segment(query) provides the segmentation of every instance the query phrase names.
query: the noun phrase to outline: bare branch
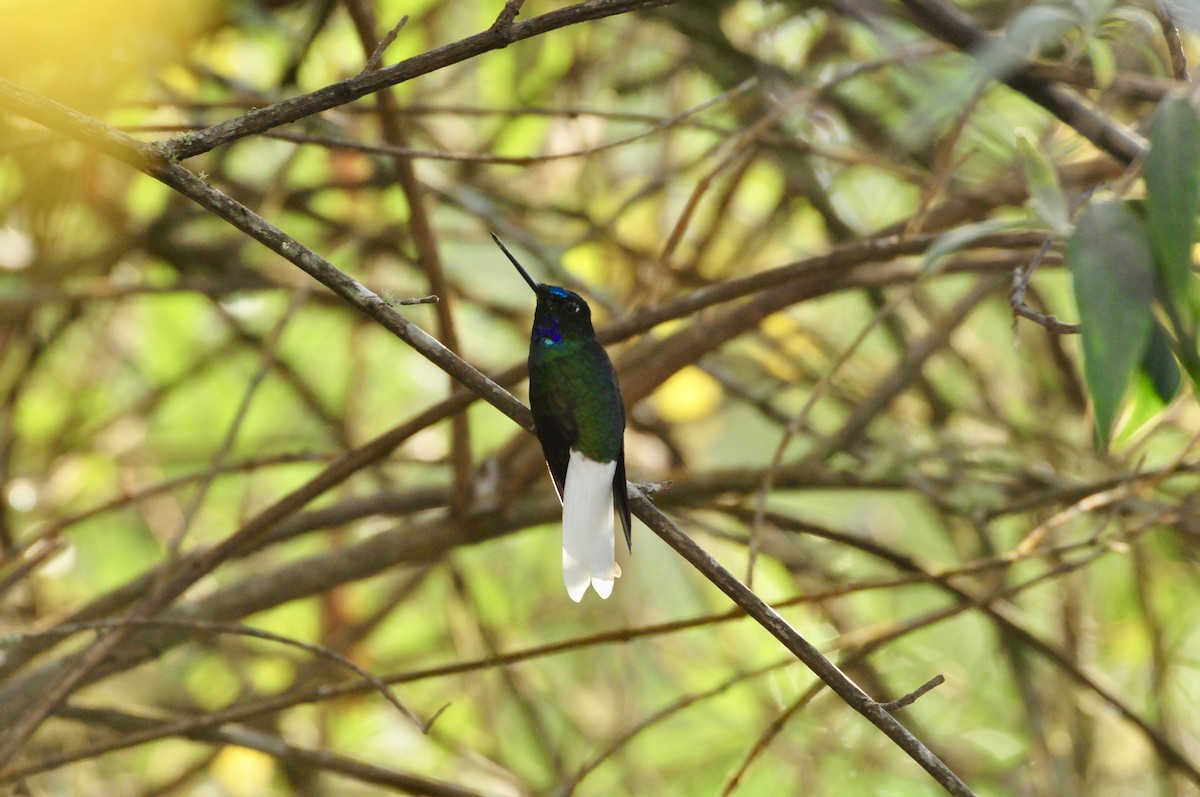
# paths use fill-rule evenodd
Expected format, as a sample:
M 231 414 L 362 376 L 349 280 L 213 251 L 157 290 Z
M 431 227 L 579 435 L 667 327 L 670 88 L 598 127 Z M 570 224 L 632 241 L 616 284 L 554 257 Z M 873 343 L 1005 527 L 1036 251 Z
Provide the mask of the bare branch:
M 347 103 L 376 92 L 519 41 L 572 25 L 636 11 L 672 4 L 680 0 L 587 0 L 519 23 L 496 27 L 384 68 L 364 71 L 354 77 L 307 94 L 260 108 L 197 133 L 189 133 L 158 145 L 158 153 L 173 161 L 185 160 L 236 140 L 296 121 Z
M 396 39 L 399 33 L 408 21 L 408 15 L 403 15 L 399 21 L 379 42 L 368 58 L 363 71 L 366 72 L 374 71 L 380 68 L 383 56 L 386 51 Z
M 912 692 L 896 700 L 881 704 L 883 709 L 890 712 L 894 712 L 910 705 L 922 696 L 938 686 L 944 683 L 945 679 L 943 675 L 938 674 L 921 686 Z

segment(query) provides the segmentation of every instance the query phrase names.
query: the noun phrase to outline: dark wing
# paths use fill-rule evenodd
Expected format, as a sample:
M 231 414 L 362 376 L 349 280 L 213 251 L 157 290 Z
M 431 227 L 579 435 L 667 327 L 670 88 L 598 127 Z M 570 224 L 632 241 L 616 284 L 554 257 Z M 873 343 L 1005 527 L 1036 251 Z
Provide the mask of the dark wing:
M 622 525 L 629 550 L 632 551 L 631 538 L 631 523 L 627 492 L 624 455 L 624 449 L 623 444 L 617 460 L 617 467 L 614 475 L 613 490 L 613 504 Z
M 571 448 L 578 436 L 573 415 L 567 408 L 553 408 L 541 406 L 542 402 L 532 401 L 535 426 L 540 443 L 559 498 L 561 503 Z

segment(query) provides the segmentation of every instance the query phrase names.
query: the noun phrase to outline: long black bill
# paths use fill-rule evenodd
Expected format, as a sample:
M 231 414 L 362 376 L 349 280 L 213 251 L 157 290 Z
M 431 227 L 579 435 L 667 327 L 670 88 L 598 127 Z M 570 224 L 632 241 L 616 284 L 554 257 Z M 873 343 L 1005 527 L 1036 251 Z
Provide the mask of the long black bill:
M 491 237 L 497 245 L 519 272 L 524 279 L 536 293 L 538 289 L 538 285 L 496 235 L 492 232 Z

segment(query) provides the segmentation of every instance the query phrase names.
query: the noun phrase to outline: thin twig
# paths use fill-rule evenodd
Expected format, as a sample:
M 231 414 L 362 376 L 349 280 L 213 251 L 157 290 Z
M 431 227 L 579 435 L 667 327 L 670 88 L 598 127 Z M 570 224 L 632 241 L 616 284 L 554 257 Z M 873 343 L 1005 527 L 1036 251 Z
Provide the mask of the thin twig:
M 436 49 L 372 71 L 363 71 L 354 77 L 309 93 L 259 108 L 196 133 L 188 133 L 159 145 L 160 154 L 173 161 L 184 160 L 237 140 L 311 116 L 398 84 L 519 41 L 572 25 L 636 11 L 672 4 L 680 0 L 586 0 L 579 3 L 501 28 L 492 28 Z
M 245 625 L 194 620 L 155 618 L 118 618 L 109 620 L 102 620 L 74 623 L 34 634 L 15 634 L 4 639 L 4 646 L 30 638 L 49 637 L 67 637 L 86 630 L 106 630 L 124 626 L 179 629 L 195 631 L 206 634 L 235 635 L 283 644 L 329 660 L 356 673 L 424 733 L 428 732 L 433 720 L 424 721 L 403 704 L 388 684 L 381 679 L 340 654 L 327 648 Z
M 209 713 L 202 716 L 164 722 L 116 740 L 42 760 L 33 765 L 18 765 L 0 772 L 0 783 L 62 766 L 75 761 L 84 760 L 118 749 L 130 747 L 170 736 L 187 736 L 201 729 L 250 720 L 303 704 L 361 694 L 367 690 L 360 681 L 290 691 Z M 405 684 L 503 666 L 590 647 L 673 633 L 713 624 L 735 621 L 747 615 L 740 607 L 726 612 L 635 628 L 624 628 L 450 664 L 383 676 L 385 683 Z M 925 582 L 942 585 L 952 576 L 983 572 L 996 568 L 1004 568 L 1033 557 L 1053 556 L 1097 546 L 1095 540 L 1079 541 L 1054 548 L 1012 553 L 952 569 L 921 571 L 911 561 L 898 559 L 879 547 L 864 547 L 864 541 L 853 537 L 838 536 L 827 530 L 826 536 L 860 548 L 911 571 L 911 575 L 837 587 L 824 591 L 795 596 L 775 603 L 778 608 L 819 602 L 868 590 L 893 588 L 900 585 Z M 875 646 L 903 635 L 896 627 L 890 627 L 881 635 L 860 635 L 856 638 L 846 637 L 832 646 L 838 650 L 856 650 L 867 644 Z M 954 616 L 977 604 L 955 593 L 961 600 L 956 606 L 902 625 L 915 630 Z M 1042 582 L 1043 576 L 1009 588 L 1002 597 L 1011 599 L 1024 589 Z M 772 516 L 771 521 L 777 525 L 783 523 L 783 518 Z M 345 551 L 342 557 L 353 557 L 353 551 Z M 305 569 L 320 569 L 317 565 L 307 564 Z M 351 573 L 350 579 L 363 576 Z
M 738 672 L 709 689 L 684 695 L 645 717 L 639 722 L 625 729 L 583 765 L 560 787 L 558 794 L 565 795 L 572 794 L 584 778 L 612 757 L 641 733 L 692 706 L 723 694 L 737 685 L 783 668 L 792 663 L 792 659 L 788 658 L 765 665 L 746 672 Z
M 392 170 L 404 196 L 408 210 L 407 229 L 415 250 L 417 263 L 428 280 L 431 291 L 444 299 L 435 305 L 436 335 L 448 352 L 457 356 L 460 348 L 450 285 L 443 266 L 439 243 L 429 211 L 425 188 L 418 178 L 411 159 L 396 154 L 391 160 Z M 470 426 L 466 414 L 457 414 L 451 420 L 451 460 L 453 465 L 454 513 L 459 514 L 466 512 L 471 499 L 472 449 Z M 379 110 L 378 121 L 383 140 L 390 146 L 405 147 L 408 143 L 406 130 L 400 119 L 400 105 L 393 90 L 388 88 L 376 93 L 375 100 Z M 376 27 L 373 5 L 365 0 L 345 0 L 346 7 L 357 30 L 364 50 L 369 49 Z M 455 382 L 451 376 L 448 389 L 453 390 Z
M 938 674 L 917 689 L 896 700 L 881 704 L 883 709 L 890 712 L 894 712 L 910 705 L 925 694 L 945 682 L 944 675 Z
M 833 648 L 839 649 L 877 643 L 909 632 L 914 625 L 924 625 L 958 614 L 968 606 L 980 607 L 999 628 L 1063 671 L 1075 682 L 1114 708 L 1120 715 L 1137 728 L 1165 762 L 1195 784 L 1200 784 L 1200 768 L 1159 730 L 1110 690 L 1086 672 L 1057 646 L 1025 628 L 1018 620 L 1009 601 L 1013 595 L 1038 583 L 1044 583 L 1065 573 L 1074 571 L 1112 552 L 1114 546 L 1107 544 L 1090 544 L 1092 551 L 1074 562 L 1064 562 L 1032 577 L 1023 583 L 1000 589 L 988 594 L 977 594 L 948 580 L 935 579 L 931 582 L 961 602 L 958 606 L 935 610 L 924 617 L 900 626 L 889 622 L 881 633 L 863 632 L 854 637 L 843 636 Z M 923 568 L 910 557 L 872 542 L 846 537 L 846 542 L 905 571 L 923 573 Z M 1124 537 L 1131 538 L 1152 529 L 1179 522 L 1179 512 L 1173 509 L 1148 519 L 1137 528 L 1125 530 Z M 782 528 L 811 529 L 811 525 L 785 516 L 771 515 L 771 521 Z
M 1033 310 L 1023 303 L 1012 307 L 1014 315 L 1034 321 L 1048 330 L 1058 334 L 1080 334 L 1082 330 L 1081 325 L 1061 321 L 1056 316 L 1044 314 Z
M 1013 286 L 1010 296 L 1010 304 L 1014 317 L 1022 317 L 1036 322 L 1050 331 L 1060 334 L 1079 334 L 1081 330 L 1080 325 L 1063 322 L 1052 315 L 1048 315 L 1035 311 L 1025 303 L 1024 298 L 1033 274 L 1045 258 L 1053 242 L 1053 238 L 1047 237 L 1032 260 L 1028 264 L 1015 269 L 1013 273 Z
M 465 787 L 399 770 L 372 765 L 326 749 L 305 749 L 259 730 L 241 727 L 201 728 L 188 733 L 187 737 L 215 745 L 242 747 L 259 751 L 289 765 L 334 773 L 362 782 L 382 786 L 398 792 L 429 797 L 486 797 L 483 793 Z M 108 709 L 68 705 L 60 711 L 63 717 L 93 725 L 99 725 L 125 732 L 124 738 L 163 724 L 159 719 Z
M 377 70 L 381 65 L 385 51 L 389 48 L 409 19 L 409 15 L 403 15 L 399 21 L 379 42 L 369 57 L 364 67 L 364 72 L 369 72 Z
M 961 797 L 974 794 L 968 786 L 919 740 L 862 690 L 764 602 L 678 528 L 671 520 L 656 510 L 640 491 L 631 485 L 629 491 L 630 507 L 644 523 L 770 633 L 810 669 L 849 706 L 864 716 L 923 768 L 949 793 Z
M 499 32 L 507 37 L 511 35 L 511 29 L 524 4 L 525 0 L 506 0 L 505 4 L 490 29 Z
M 174 490 L 180 487 L 205 478 L 211 469 L 183 475 L 124 492 L 113 498 L 76 513 L 57 518 L 38 528 L 36 532 L 23 537 L 16 546 L 0 558 L 0 565 L 5 565 L 44 540 L 54 540 L 57 536 L 86 521 L 105 513 L 117 510 Z M 229 463 L 220 469 L 221 474 L 242 473 L 266 467 L 303 463 L 327 462 L 331 457 L 311 452 L 283 454 Z
M 438 295 L 430 295 L 422 297 L 416 297 L 400 299 L 394 299 L 385 297 L 385 301 L 392 306 L 408 306 L 413 305 L 438 303 L 440 301 Z
M 51 539 L 32 546 L 25 546 L 23 542 L 19 549 L 24 552 L 23 561 L 9 573 L 0 578 L 0 600 L 11 589 L 27 577 L 37 568 L 51 559 L 65 547 L 64 541 L 60 539 Z
M 1186 57 L 1178 28 L 1167 4 L 1162 0 L 1153 0 L 1153 10 L 1158 21 L 1169 53 L 1173 76 L 1177 81 L 1186 82 L 1190 81 Z
M 167 556 L 170 561 L 178 557 L 182 544 L 201 508 L 213 483 L 223 468 L 252 405 L 254 396 L 272 369 L 281 337 L 287 326 L 302 306 L 309 293 L 307 286 L 295 291 L 287 308 L 275 325 L 262 349 L 259 367 L 247 383 L 228 429 L 209 466 L 204 473 L 183 515 L 181 527 L 171 536 L 167 546 Z

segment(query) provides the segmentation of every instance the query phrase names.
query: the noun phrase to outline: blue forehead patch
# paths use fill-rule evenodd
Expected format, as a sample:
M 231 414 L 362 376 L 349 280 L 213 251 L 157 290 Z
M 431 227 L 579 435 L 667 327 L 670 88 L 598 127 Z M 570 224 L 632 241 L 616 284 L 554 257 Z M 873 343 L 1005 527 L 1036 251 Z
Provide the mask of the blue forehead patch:
M 548 291 L 550 294 L 559 298 L 565 298 L 568 296 L 569 292 L 562 288 L 555 286 L 551 286 Z

